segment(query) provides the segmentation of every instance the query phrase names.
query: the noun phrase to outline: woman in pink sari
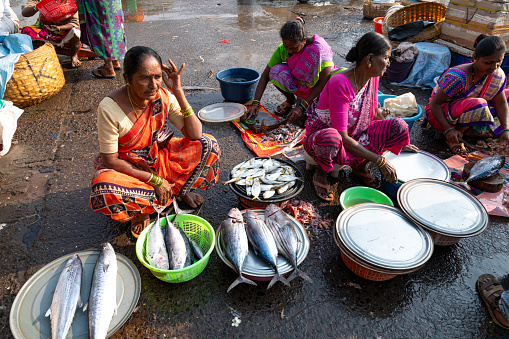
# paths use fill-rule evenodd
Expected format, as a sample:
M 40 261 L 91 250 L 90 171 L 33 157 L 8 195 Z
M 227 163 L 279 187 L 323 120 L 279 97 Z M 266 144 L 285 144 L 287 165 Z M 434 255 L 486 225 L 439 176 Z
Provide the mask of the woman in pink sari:
M 504 41 L 498 36 L 486 36 L 482 34 L 476 39 L 474 46 L 475 50 L 473 57 L 474 61 L 447 69 L 441 76 L 432 93 L 429 103 L 426 107 L 427 118 L 431 126 L 444 134 L 448 146 L 454 154 L 466 154 L 467 152 L 461 139 L 463 134 L 470 137 L 479 137 L 484 138 L 499 135 L 501 140 L 509 141 L 509 114 L 508 101 L 509 91 L 506 87 L 506 76 L 500 67 L 505 56 L 506 48 Z
M 323 38 L 317 35 L 308 37 L 302 17 L 289 21 L 283 25 L 280 31 L 282 42 L 275 51 L 261 76 L 256 89 L 252 106 L 246 113 L 247 118 L 257 115 L 261 98 L 269 81 L 273 83 L 276 87 L 287 99 L 281 104 L 275 110 L 276 115 L 288 115 L 290 121 L 300 118 L 314 98 L 321 92 L 327 81 L 332 70 L 335 69 L 333 61 L 333 54 L 331 48 Z M 296 102 L 296 96 L 304 100 L 297 107 L 293 107 Z
M 313 178 L 313 185 L 319 198 L 326 201 L 332 201 L 334 196 L 326 173 L 333 170 L 336 163 L 350 166 L 353 173 L 360 177 L 366 186 L 377 188 L 380 184 L 375 179 L 368 166 L 370 161 L 376 163 L 385 179 L 393 182 L 397 181 L 396 169 L 381 155 L 386 149 L 398 155 L 403 148 L 414 152 L 418 149 L 410 143 L 407 123 L 401 119 L 384 119 L 377 107 L 379 78 L 390 64 L 391 49 L 388 40 L 378 33 L 371 32 L 364 35 L 345 57 L 348 62 L 355 62 L 354 66 L 335 74 L 327 83 L 319 97 L 310 105 L 307 111 L 306 135 L 304 139 L 304 147 L 307 153 L 311 155 L 318 165 Z

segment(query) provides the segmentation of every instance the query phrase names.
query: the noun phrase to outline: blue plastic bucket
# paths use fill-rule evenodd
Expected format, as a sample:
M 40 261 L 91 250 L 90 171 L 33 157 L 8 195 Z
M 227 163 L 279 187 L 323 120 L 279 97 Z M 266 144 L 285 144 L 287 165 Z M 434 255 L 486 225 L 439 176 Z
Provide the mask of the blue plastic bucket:
M 226 101 L 241 103 L 245 103 L 254 98 L 254 95 L 257 84 L 261 74 L 255 70 L 247 68 L 230 68 L 219 71 L 216 75 L 216 79 L 220 82 L 221 93 Z
M 407 117 L 401 118 L 408 124 L 408 128 L 410 132 L 414 122 L 422 116 L 423 112 L 423 111 L 420 105 L 416 105 L 418 109 L 417 114 L 411 117 Z M 394 95 L 385 95 L 387 94 L 380 95 L 379 93 L 378 97 L 378 101 L 379 105 L 383 107 L 385 99 L 390 98 L 397 97 Z

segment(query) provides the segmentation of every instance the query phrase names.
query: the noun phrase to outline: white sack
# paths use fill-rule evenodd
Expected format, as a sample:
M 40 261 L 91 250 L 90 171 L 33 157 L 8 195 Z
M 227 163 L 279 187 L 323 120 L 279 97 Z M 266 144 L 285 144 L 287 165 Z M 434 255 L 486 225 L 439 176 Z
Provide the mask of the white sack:
M 3 148 L 0 152 L 0 157 L 4 156 L 10 149 L 13 137 L 17 127 L 17 121 L 23 112 L 23 110 L 13 105 L 12 101 L 7 101 L 3 100 L 4 106 L 0 110 L 0 144 L 3 144 Z
M 416 100 L 414 94 L 409 92 L 402 95 L 392 98 L 388 98 L 384 100 L 384 108 L 389 109 L 390 113 L 389 115 L 393 117 L 410 117 L 416 114 L 418 111 Z

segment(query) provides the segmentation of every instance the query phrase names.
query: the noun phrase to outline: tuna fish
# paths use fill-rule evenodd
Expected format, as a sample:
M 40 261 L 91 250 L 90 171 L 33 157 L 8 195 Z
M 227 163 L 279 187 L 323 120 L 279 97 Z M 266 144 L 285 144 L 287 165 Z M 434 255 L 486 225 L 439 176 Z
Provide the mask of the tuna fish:
M 165 238 L 163 237 L 163 233 L 160 226 L 160 219 L 158 214 L 157 218 L 148 233 L 147 239 L 146 250 L 148 258 L 148 262 L 153 266 L 163 270 L 169 270 L 169 261 L 165 243 Z
M 102 339 L 106 338 L 109 326 L 112 319 L 117 313 L 116 293 L 117 277 L 117 259 L 113 247 L 108 243 L 103 243 L 102 249 L 95 266 L 92 281 L 91 289 L 88 303 L 89 337 L 92 339 Z M 86 310 L 87 306 L 83 309 Z
M 292 274 L 287 280 L 289 282 L 298 276 L 302 277 L 312 283 L 312 279 L 305 273 L 297 268 L 297 255 L 299 247 L 299 240 L 294 226 L 286 213 L 277 206 L 273 204 L 269 204 L 265 210 L 265 221 L 274 236 L 278 250 L 285 258 L 289 260 L 291 264 L 294 268 L 294 272 Z
M 199 260 L 203 258 L 204 254 L 198 243 L 191 238 L 189 238 L 189 243 L 190 243 L 194 253 L 194 256 Z
M 267 288 L 268 289 L 273 286 L 276 281 L 280 281 L 286 285 L 290 286 L 284 277 L 282 277 L 278 271 L 278 251 L 277 246 L 271 231 L 257 213 L 247 210 L 244 216 L 246 222 L 248 238 L 253 247 L 254 251 L 274 269 L 276 273 L 274 277 L 269 284 Z
M 46 317 L 50 316 L 51 322 L 51 328 L 52 338 L 65 338 L 71 326 L 76 309 L 83 306 L 80 293 L 81 289 L 81 283 L 83 272 L 82 262 L 78 255 L 76 254 L 67 260 L 66 264 L 59 277 L 54 293 L 51 305 L 45 315 Z
M 505 160 L 504 156 L 494 156 L 486 157 L 476 162 L 471 169 L 470 174 L 468 178 L 465 182 L 467 183 L 474 180 L 487 178 L 499 172 L 499 170 L 505 165 Z
M 169 264 L 169 269 L 172 270 L 181 269 L 186 267 L 186 263 L 188 259 L 188 252 L 186 244 L 181 232 L 180 228 L 175 227 L 166 215 L 167 224 L 165 240 L 166 241 L 167 257 Z
M 232 208 L 229 212 L 226 220 L 221 223 L 222 233 L 222 245 L 225 250 L 225 253 L 227 257 L 234 266 L 239 276 L 229 287 L 227 291 L 228 292 L 240 283 L 248 283 L 256 286 L 256 283 L 242 276 L 242 269 L 246 258 L 248 254 L 248 241 L 243 218 L 240 212 L 237 208 Z

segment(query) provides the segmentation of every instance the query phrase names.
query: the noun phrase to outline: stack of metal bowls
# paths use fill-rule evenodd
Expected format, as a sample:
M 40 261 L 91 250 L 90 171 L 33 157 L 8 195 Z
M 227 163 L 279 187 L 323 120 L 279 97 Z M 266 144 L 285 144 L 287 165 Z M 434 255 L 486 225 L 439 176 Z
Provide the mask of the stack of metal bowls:
M 353 206 L 341 212 L 336 222 L 333 233 L 334 239 L 340 250 L 342 259 L 350 270 L 365 279 L 376 281 L 382 281 L 391 279 L 399 275 L 411 273 L 421 268 L 430 258 L 434 249 L 432 237 L 419 226 L 415 225 L 403 212 L 393 207 L 381 204 L 371 203 L 366 203 Z
M 247 195 L 246 186 L 238 185 L 234 182 L 229 184 L 230 189 L 235 193 L 242 207 L 247 208 L 264 208 L 270 204 L 274 204 L 278 206 L 283 206 L 284 203 L 298 195 L 304 187 L 304 177 L 302 173 L 294 163 L 286 160 L 271 158 L 291 167 L 295 170 L 295 176 L 301 179 L 296 181 L 295 185 L 282 194 L 276 194 L 268 199 L 264 199 L 261 193 L 258 199 L 255 199 L 251 196 Z M 269 159 L 269 157 L 257 157 L 254 159 Z M 232 178 L 230 173 L 229 179 Z
M 419 150 L 418 153 L 408 152 L 401 152 L 398 156 L 388 151 L 384 153 L 384 157 L 395 167 L 398 179 L 398 183 L 392 183 L 383 179 L 381 183 L 382 188 L 391 198 L 396 199 L 397 197 L 397 193 L 402 184 L 413 179 L 435 179 L 448 182 L 450 180 L 451 174 L 448 166 L 439 158 L 432 154 Z
M 249 279 L 257 281 L 271 281 L 275 274 L 275 270 L 260 257 L 255 254 L 251 249 L 244 262 L 243 271 L 242 275 Z M 310 246 L 310 242 L 305 229 L 301 223 L 291 216 L 289 217 L 295 228 L 299 241 L 299 247 L 297 255 L 297 264 L 299 265 L 307 256 Z M 226 256 L 222 240 L 221 225 L 216 232 L 216 239 L 215 246 L 217 254 L 226 265 L 235 270 L 234 266 Z M 280 254 L 278 255 L 278 270 L 281 275 L 285 275 L 294 269 L 293 268 L 289 261 Z M 265 221 L 265 213 L 264 209 L 249 209 L 256 213 Z M 240 212 L 244 214 L 245 210 Z
M 404 183 L 399 190 L 397 198 L 399 205 L 406 215 L 416 224 L 427 230 L 433 239 L 435 245 L 444 246 L 455 244 L 462 238 L 475 236 L 484 231 L 488 224 L 488 214 L 484 206 L 472 195 L 458 186 L 443 181 L 430 179 L 417 179 Z

